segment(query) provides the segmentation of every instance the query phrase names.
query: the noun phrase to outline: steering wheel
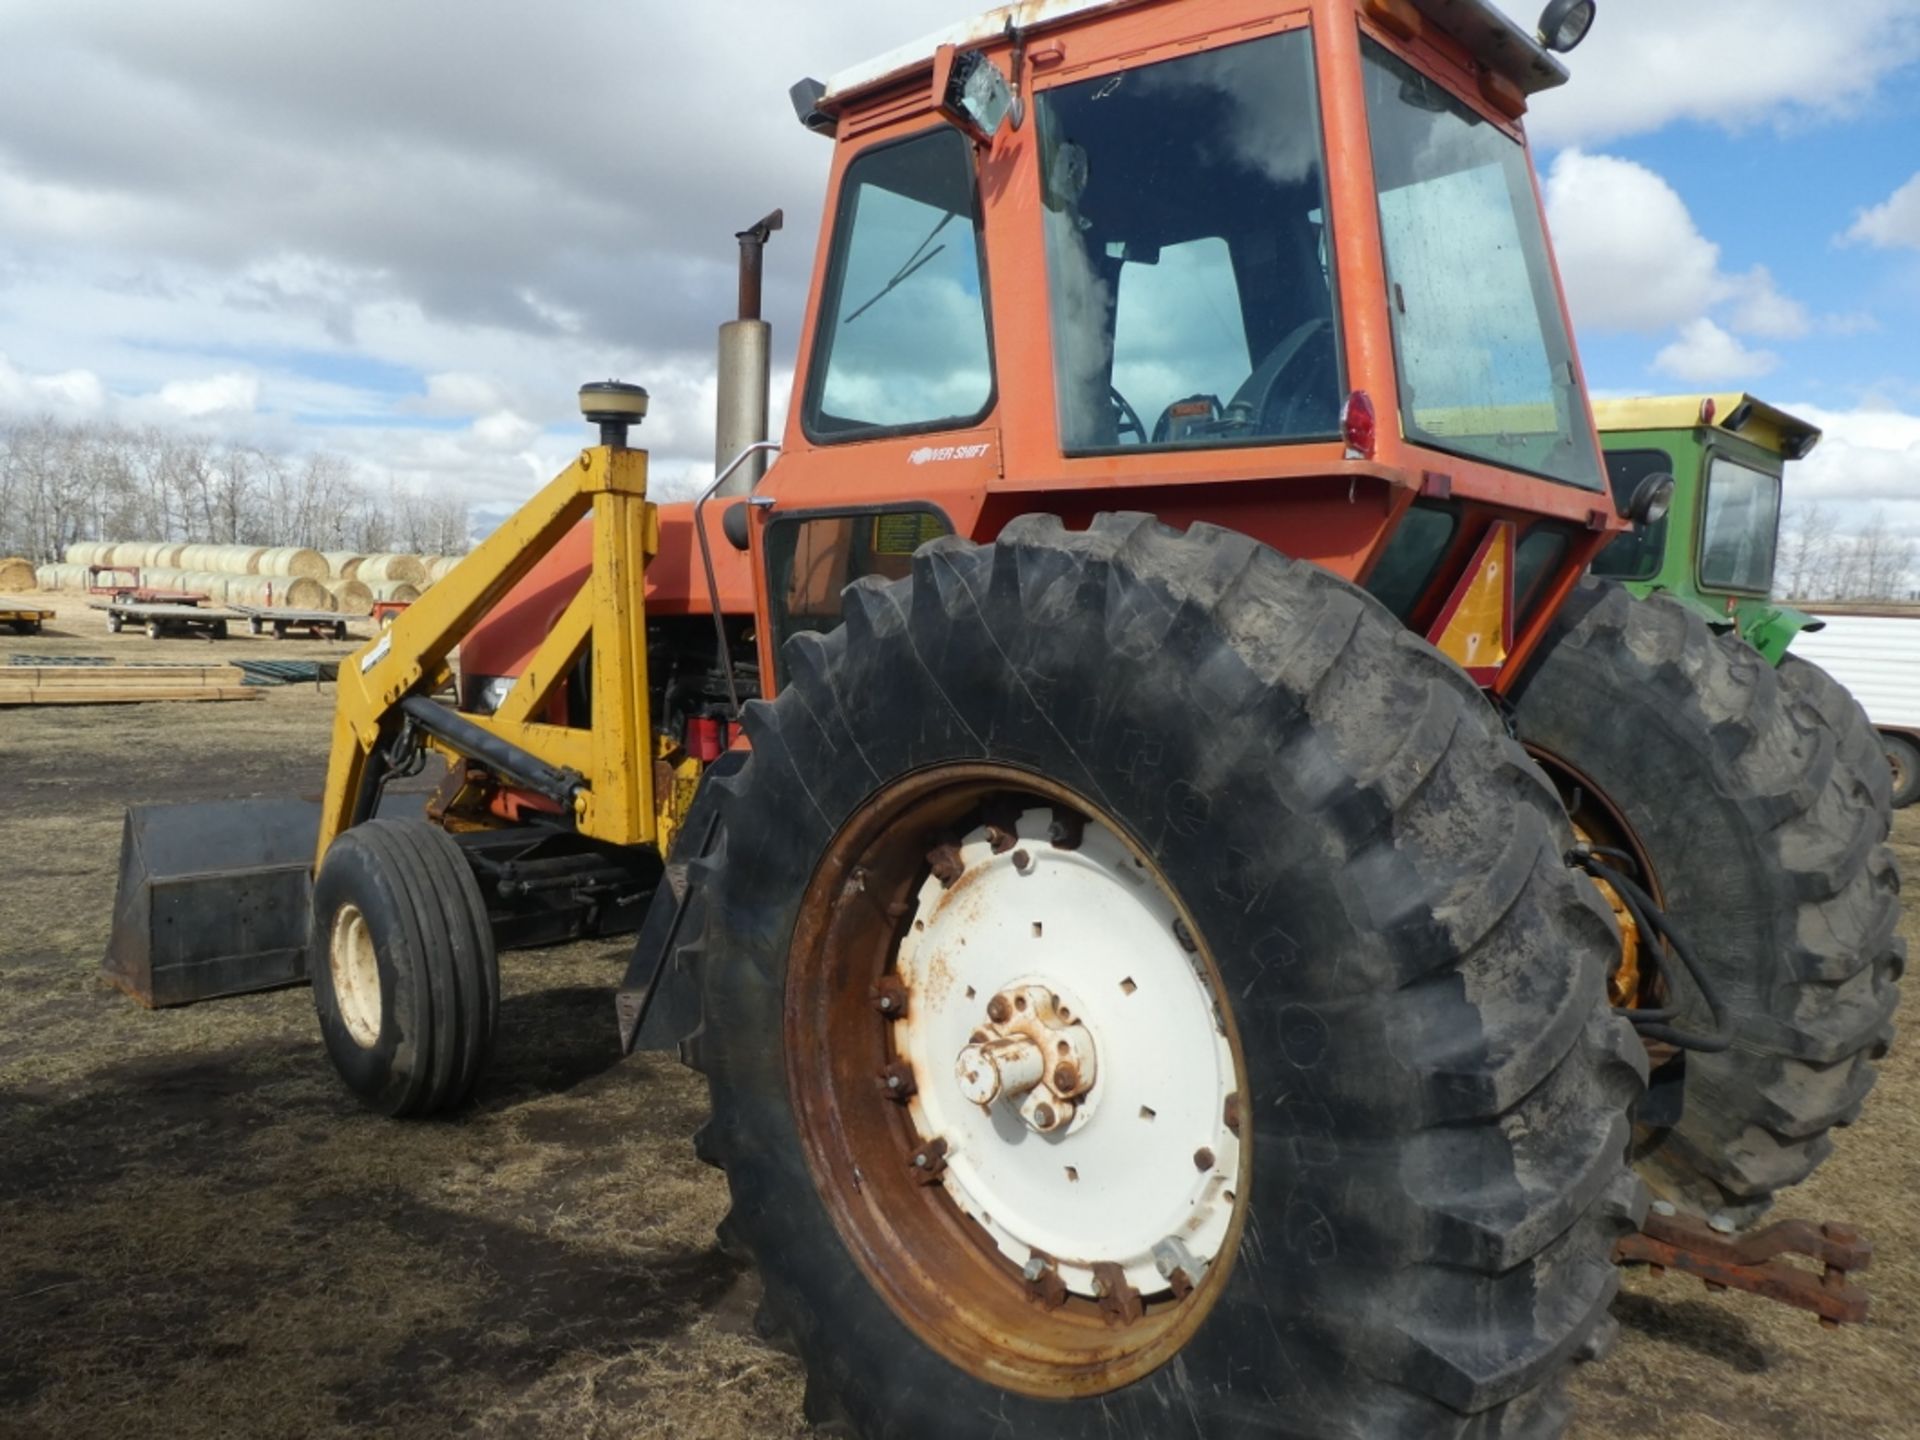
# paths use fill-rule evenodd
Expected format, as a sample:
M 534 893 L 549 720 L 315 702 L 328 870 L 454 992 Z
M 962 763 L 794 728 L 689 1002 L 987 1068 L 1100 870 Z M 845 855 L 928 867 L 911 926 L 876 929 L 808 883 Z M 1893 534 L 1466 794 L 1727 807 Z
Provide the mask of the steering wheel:
M 1115 436 L 1116 443 L 1129 431 L 1134 433 L 1139 444 L 1148 444 L 1148 432 L 1139 415 L 1118 389 L 1109 384 L 1109 397 L 1114 410 Z
M 1325 403 L 1298 390 L 1290 392 L 1282 390 L 1279 382 L 1322 335 L 1331 336 L 1334 327 L 1330 317 L 1320 316 L 1305 321 L 1294 329 L 1273 348 L 1235 393 L 1226 408 L 1226 414 L 1246 417 L 1246 423 L 1263 433 L 1276 436 L 1293 433 L 1289 424 L 1293 411 L 1303 400 L 1311 404 Z M 1281 424 L 1269 424 L 1269 414 L 1276 401 L 1282 402 Z

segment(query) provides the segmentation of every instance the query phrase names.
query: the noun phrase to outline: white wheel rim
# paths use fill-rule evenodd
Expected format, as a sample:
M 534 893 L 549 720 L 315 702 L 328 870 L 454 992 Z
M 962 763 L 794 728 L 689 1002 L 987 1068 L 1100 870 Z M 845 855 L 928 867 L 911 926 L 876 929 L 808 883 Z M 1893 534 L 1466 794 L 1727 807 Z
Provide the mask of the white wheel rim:
M 958 878 L 926 881 L 896 963 L 913 1001 L 895 1027 L 894 1044 L 918 1081 L 909 1112 L 923 1140 L 944 1139 L 946 1193 L 1031 1280 L 1041 1266 L 1056 1269 L 1069 1291 L 1089 1297 L 1104 1294 L 1116 1265 L 1131 1287 L 1146 1298 L 1198 1284 L 1230 1234 L 1240 1169 L 1234 1057 L 1202 960 L 1173 902 L 1145 863 L 1112 830 L 1090 821 L 1077 847 L 1060 849 L 1048 841 L 1052 811 L 1036 807 L 1020 816 L 1013 844 L 996 854 L 983 825 L 960 842 Z M 1020 1093 L 1002 1089 L 984 1106 L 967 1098 L 997 1091 L 994 1075 L 981 1076 L 982 1044 L 1004 1056 L 1010 1086 L 1033 1080 L 1026 1040 L 1009 1038 L 1008 1026 L 1020 1027 L 1051 998 L 1061 1011 L 1043 1034 L 1094 1076 L 1089 1089 L 1060 1091 L 1052 1074 Z M 1032 997 L 1029 1011 L 997 1024 L 987 1009 L 994 997 Z M 1033 1112 L 1064 1103 L 1072 1118 L 1046 1130 Z
M 337 1008 L 351 1038 L 362 1048 L 370 1048 L 377 1042 L 381 1028 L 382 1006 L 378 961 L 369 926 L 359 908 L 350 902 L 342 904 L 334 916 L 329 945 L 330 970 Z

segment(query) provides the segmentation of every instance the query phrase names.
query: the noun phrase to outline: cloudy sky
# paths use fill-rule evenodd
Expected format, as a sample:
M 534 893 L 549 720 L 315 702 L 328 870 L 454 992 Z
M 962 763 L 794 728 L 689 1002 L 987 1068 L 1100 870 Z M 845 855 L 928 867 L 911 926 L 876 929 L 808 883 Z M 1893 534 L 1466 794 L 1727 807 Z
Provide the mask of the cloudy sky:
M 605 374 L 643 381 L 655 397 L 646 436 L 669 487 L 686 485 L 711 459 L 713 329 L 732 306 L 733 232 L 781 205 L 789 223 L 769 252 L 769 310 L 784 384 L 815 238 L 828 144 L 795 124 L 784 92 L 802 74 L 824 75 L 967 14 L 965 0 L 816 4 L 761 0 L 703 5 L 317 0 L 0 0 L 0 410 L 163 423 L 295 449 L 323 448 L 496 510 L 524 497 L 580 443 L 573 388 Z M 1826 426 L 1828 439 L 1790 482 L 1789 499 L 1828 498 L 1859 518 L 1873 505 L 1920 535 L 1920 0 L 1603 0 L 1596 32 L 1572 58 L 1573 85 L 1540 101 L 1530 122 L 1590 383 L 1607 394 L 1747 387 Z

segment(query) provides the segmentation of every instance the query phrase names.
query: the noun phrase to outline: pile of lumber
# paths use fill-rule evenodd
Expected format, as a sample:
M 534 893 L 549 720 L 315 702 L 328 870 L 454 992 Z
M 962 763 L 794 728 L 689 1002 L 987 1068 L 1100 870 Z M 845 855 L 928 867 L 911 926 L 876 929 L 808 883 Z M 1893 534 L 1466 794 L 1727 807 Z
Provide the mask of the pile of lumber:
M 160 701 L 213 701 L 258 699 L 262 691 L 245 683 L 245 673 L 236 666 L 221 664 L 195 665 L 34 665 L 12 665 L 0 670 L 0 706 L 109 704 Z

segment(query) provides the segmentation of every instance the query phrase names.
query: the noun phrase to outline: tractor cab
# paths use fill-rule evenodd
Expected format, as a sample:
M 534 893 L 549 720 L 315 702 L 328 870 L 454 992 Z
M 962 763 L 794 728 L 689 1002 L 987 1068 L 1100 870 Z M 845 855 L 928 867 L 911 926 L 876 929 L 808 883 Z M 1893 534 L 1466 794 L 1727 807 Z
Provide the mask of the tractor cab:
M 1795 633 L 1820 627 L 1821 621 L 1772 602 L 1784 466 L 1809 454 L 1822 436 L 1818 428 L 1750 395 L 1737 393 L 1605 400 L 1594 403 L 1613 494 L 1623 504 L 1656 476 L 1669 473 L 1675 481 L 1669 510 L 1613 540 L 1592 562 L 1592 574 L 1621 581 L 1638 594 L 1661 592 L 1692 605 L 1719 627 L 1733 625 L 1771 660 L 1778 661 Z
M 1009 7 L 793 93 L 803 123 L 834 140 L 830 194 L 782 456 L 758 487 L 751 541 L 766 584 L 761 672 L 776 677 L 782 640 L 829 618 L 782 577 L 886 573 L 853 515 L 908 512 L 925 518 L 899 532 L 992 539 L 1013 517 L 1040 507 L 1077 527 L 1114 508 L 1224 525 L 1360 583 L 1489 686 L 1521 658 L 1589 558 L 1623 522 L 1609 496 L 1520 122 L 1532 94 L 1565 81 L 1567 70 L 1542 43 L 1483 0 L 1229 0 L 1205 6 L 1108 2 Z

